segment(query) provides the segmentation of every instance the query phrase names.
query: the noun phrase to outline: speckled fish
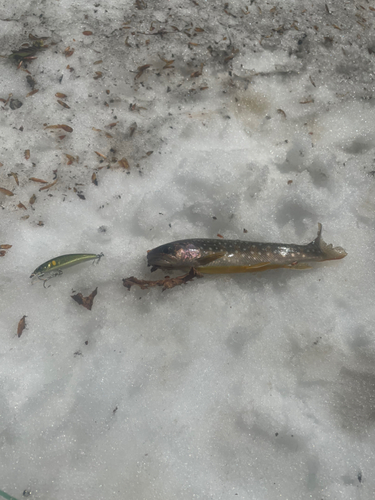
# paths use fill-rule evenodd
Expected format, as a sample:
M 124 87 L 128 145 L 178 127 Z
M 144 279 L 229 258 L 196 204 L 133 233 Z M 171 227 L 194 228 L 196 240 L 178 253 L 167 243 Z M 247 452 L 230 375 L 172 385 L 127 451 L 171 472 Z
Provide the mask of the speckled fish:
M 202 274 L 213 274 L 255 272 L 278 268 L 305 269 L 312 267 L 307 262 L 343 259 L 347 254 L 343 248 L 325 244 L 321 236 L 322 226 L 319 222 L 317 237 L 310 243 L 306 245 L 252 242 L 239 240 L 199 239 L 190 239 L 175 241 L 158 247 L 148 252 L 147 259 L 152 272 L 158 269 L 169 270 L 178 269 L 187 270 L 192 267 Z
M 69 267 L 74 266 L 83 262 L 92 260 L 96 260 L 99 262 L 104 253 L 99 254 L 70 254 L 59 256 L 47 261 L 36 268 L 30 276 L 30 278 L 37 278 L 43 280 L 44 282 L 53 277 L 62 274 L 62 270 Z M 47 275 L 47 278 L 43 277 Z

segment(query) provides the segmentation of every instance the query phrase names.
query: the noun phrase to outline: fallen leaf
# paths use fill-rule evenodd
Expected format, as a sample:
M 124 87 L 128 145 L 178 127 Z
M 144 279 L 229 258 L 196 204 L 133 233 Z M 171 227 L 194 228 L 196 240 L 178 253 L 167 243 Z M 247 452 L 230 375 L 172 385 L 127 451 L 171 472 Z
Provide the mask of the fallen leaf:
M 57 98 L 67 98 L 67 95 L 66 95 L 62 93 L 57 92 L 55 95 Z
M 97 294 L 97 288 L 87 297 L 85 297 L 80 293 L 70 296 L 80 305 L 91 311 L 93 303 L 94 298 Z
M 26 210 L 28 209 L 24 206 L 26 205 L 23 205 L 20 201 L 18 205 L 16 206 L 19 208 L 21 208 Z
M 30 157 L 30 151 L 31 150 L 27 149 L 24 154 L 26 160 L 28 160 Z
M 46 184 L 49 182 L 38 178 L 33 177 L 28 179 L 31 180 L 31 181 L 41 183 Z
M 101 158 L 107 159 L 107 157 L 101 153 L 96 151 L 94 151 L 96 155 L 100 156 L 98 157 L 103 157 Z
M 108 125 L 106 126 L 110 128 L 111 128 L 115 127 L 118 123 L 119 122 L 114 122 Z
M 71 165 L 74 161 L 77 161 L 77 159 L 73 156 L 69 154 L 64 153 L 66 154 L 64 155 L 68 158 L 68 162 L 67 165 Z
M 93 64 L 95 65 L 100 64 L 104 61 L 103 60 L 99 60 L 97 62 L 96 60 Z
M 27 94 L 26 93 L 26 97 L 32 96 L 33 95 L 37 93 L 38 91 L 39 93 L 39 89 L 35 89 L 31 91 Z
M 221 238 L 225 238 L 220 234 L 218 232 L 217 237 Z
M 180 285 L 185 284 L 190 281 L 195 277 L 199 278 L 203 276 L 199 273 L 192 267 L 188 273 L 183 275 L 172 278 L 168 276 L 163 279 L 155 280 L 139 280 L 133 276 L 125 279 L 123 279 L 123 286 L 129 290 L 133 286 L 138 286 L 142 289 L 147 289 L 156 286 L 163 286 L 162 291 L 173 288 Z
M 59 125 L 54 125 L 46 126 L 45 129 L 60 129 L 60 128 L 67 132 L 71 133 L 74 130 L 71 127 L 64 124 L 57 124 Z
M 92 175 L 91 179 L 92 183 L 94 183 L 97 187 L 98 183 L 97 177 L 95 171 Z
M 83 35 L 88 36 L 94 35 L 93 34 L 93 32 L 89 31 L 85 31 L 84 30 Z
M 92 78 L 96 80 L 102 77 L 103 73 L 100 71 L 97 71 L 95 72 L 96 74 L 97 75 Z
M 71 50 L 69 45 L 64 51 L 65 58 L 66 57 L 71 57 L 73 54 L 75 50 L 74 48 L 72 49 Z
M 124 156 L 122 159 L 118 161 L 119 165 L 124 168 L 127 169 L 131 168 L 130 167 L 130 166 L 126 158 Z
M 58 99 L 57 102 L 63 107 L 67 109 L 70 109 L 70 106 L 63 102 L 62 100 Z
M 1 246 L 0 244 L 0 249 L 8 249 L 12 247 L 12 245 L 6 244 L 2 244 Z
M 6 255 L 6 254 L 5 250 L 1 250 L 0 253 L 0 257 L 2 257 Z
M 8 196 L 12 196 L 15 194 L 9 190 L 8 190 L 4 188 L 0 187 L 0 192 Z
M 26 315 L 24 315 L 19 321 L 17 329 L 17 333 L 18 337 L 21 337 L 22 333 L 26 326 L 26 322 L 25 321 Z
M 47 185 L 40 188 L 39 191 L 45 190 L 48 189 L 57 183 L 57 178 L 55 181 Z
M 36 199 L 36 195 L 34 194 L 33 194 L 29 201 L 29 204 L 33 205 L 35 203 Z
M 151 66 L 150 64 L 145 64 L 147 65 L 140 66 L 137 68 L 138 72 L 135 78 L 138 79 L 142 76 L 143 72 Z

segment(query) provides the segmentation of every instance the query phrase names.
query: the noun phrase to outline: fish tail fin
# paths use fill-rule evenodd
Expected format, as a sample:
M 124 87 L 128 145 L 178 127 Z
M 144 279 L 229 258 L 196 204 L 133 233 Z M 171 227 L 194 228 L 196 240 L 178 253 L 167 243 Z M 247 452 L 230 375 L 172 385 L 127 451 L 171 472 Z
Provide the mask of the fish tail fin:
M 344 258 L 348 253 L 341 247 L 335 247 L 334 248 L 332 244 L 328 244 L 323 240 L 322 236 L 322 224 L 318 222 L 318 231 L 317 236 L 309 245 L 313 246 L 319 249 L 323 255 L 325 260 L 335 260 Z

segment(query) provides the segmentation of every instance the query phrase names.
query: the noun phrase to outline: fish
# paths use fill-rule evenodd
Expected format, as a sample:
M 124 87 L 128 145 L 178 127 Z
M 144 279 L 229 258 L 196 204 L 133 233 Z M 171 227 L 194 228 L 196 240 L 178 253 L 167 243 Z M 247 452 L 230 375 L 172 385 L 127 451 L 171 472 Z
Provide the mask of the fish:
M 45 287 L 45 282 L 51 278 L 62 274 L 62 270 L 69 267 L 74 266 L 83 262 L 94 260 L 100 261 L 100 260 L 105 254 L 102 253 L 98 254 L 72 254 L 62 255 L 49 260 L 45 262 L 36 268 L 30 276 L 31 279 L 36 278 L 44 281 L 44 285 Z
M 267 243 L 238 240 L 201 239 L 184 239 L 165 244 L 150 250 L 147 255 L 148 266 L 151 267 L 151 272 L 161 269 L 167 271 L 177 269 L 186 271 L 192 268 L 202 274 L 218 274 L 256 272 L 279 268 L 298 269 L 308 269 L 312 267 L 308 263 L 342 259 L 348 254 L 342 247 L 335 247 L 331 244 L 326 244 L 321 237 L 322 231 L 322 224 L 318 223 L 318 233 L 316 238 L 308 244 L 304 245 L 277 243 Z

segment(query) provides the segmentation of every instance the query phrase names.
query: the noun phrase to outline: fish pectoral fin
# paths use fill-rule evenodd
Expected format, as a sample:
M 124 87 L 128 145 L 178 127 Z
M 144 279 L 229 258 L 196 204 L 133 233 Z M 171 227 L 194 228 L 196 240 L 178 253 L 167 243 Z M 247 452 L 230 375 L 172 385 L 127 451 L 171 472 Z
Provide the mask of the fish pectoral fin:
M 198 266 L 204 266 L 212 262 L 221 258 L 225 255 L 226 252 L 216 252 L 209 255 L 196 259 Z

